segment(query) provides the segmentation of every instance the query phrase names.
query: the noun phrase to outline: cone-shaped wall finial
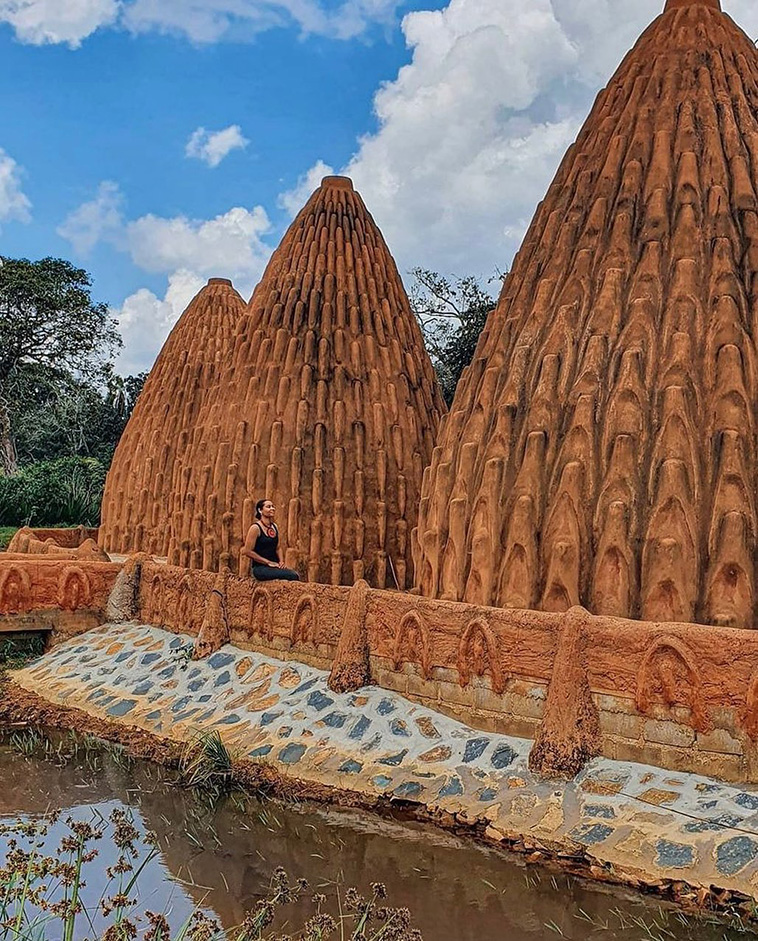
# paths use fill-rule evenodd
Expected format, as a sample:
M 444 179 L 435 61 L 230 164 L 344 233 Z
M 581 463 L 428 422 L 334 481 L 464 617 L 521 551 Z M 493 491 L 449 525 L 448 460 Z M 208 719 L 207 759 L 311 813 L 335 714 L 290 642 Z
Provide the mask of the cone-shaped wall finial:
M 362 577 L 378 587 L 407 587 L 412 577 L 411 533 L 416 523 L 423 472 L 430 460 L 443 404 L 434 372 L 396 267 L 379 230 L 349 178 L 327 176 L 294 221 L 273 256 L 242 319 L 223 373 L 189 432 L 176 475 L 169 560 L 177 564 L 248 572 L 250 561 L 238 553 L 259 499 L 270 498 L 275 504 L 286 564 L 308 580 L 347 585 Z
M 460 383 L 425 482 L 419 521 L 416 574 L 424 595 L 562 612 L 576 605 L 607 615 L 752 626 L 756 625 L 758 512 L 758 360 L 755 343 L 758 303 L 758 50 L 716 3 L 668 3 L 673 15 L 659 17 L 646 31 L 601 95 L 533 220 L 470 366 Z
M 237 323 L 245 309 L 244 302 L 227 278 L 211 278 L 189 305 L 170 334 L 148 378 L 116 451 L 107 479 L 103 503 L 100 541 L 106 550 L 117 553 L 145 551 L 165 556 L 168 552 L 170 517 L 173 509 L 176 472 L 183 452 L 205 400 L 231 350 Z
M 722 9 L 720 0 L 666 0 L 665 13 L 679 9 L 692 6 L 699 4 L 716 10 L 721 11 Z

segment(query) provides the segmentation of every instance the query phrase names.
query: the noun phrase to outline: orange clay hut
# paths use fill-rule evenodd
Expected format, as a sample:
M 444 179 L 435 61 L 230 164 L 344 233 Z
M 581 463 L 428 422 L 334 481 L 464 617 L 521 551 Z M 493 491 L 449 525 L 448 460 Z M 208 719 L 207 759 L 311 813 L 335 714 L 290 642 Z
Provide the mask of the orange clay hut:
M 119 516 L 119 540 L 105 538 L 106 546 L 140 549 L 133 533 L 160 515 L 161 548 L 171 563 L 197 568 L 246 572 L 250 563 L 238 553 L 259 499 L 267 497 L 275 501 L 286 563 L 310 581 L 347 585 L 362 577 L 377 587 L 406 587 L 412 583 L 411 533 L 416 524 L 423 472 L 430 459 L 444 403 L 397 268 L 377 226 L 348 178 L 327 177 L 293 222 L 270 261 L 248 307 L 235 321 L 236 333 L 216 361 L 213 384 L 197 410 L 182 410 L 182 420 L 158 440 L 152 432 L 160 423 L 143 407 L 119 450 L 106 495 L 105 532 L 113 532 L 110 515 Z M 170 481 L 170 494 L 163 504 L 132 498 L 131 512 L 122 507 L 123 478 L 141 474 L 139 494 L 149 487 L 141 467 L 152 452 L 164 456 L 153 463 Z M 175 375 L 172 399 L 177 410 L 182 398 Z
M 758 359 L 758 50 L 715 0 L 668 0 L 664 11 L 645 32 L 598 99 L 537 212 L 437 441 L 439 446 L 425 478 L 415 549 L 417 582 L 423 594 L 440 598 L 559 612 L 579 603 L 600 614 L 668 621 L 678 620 L 750 627 L 755 623 Z
M 232 349 L 236 328 L 246 305 L 229 280 L 214 277 L 194 298 L 173 329 L 152 369 L 118 446 L 106 481 L 99 541 L 106 551 L 116 553 L 143 551 L 165 556 L 168 548 L 175 492 L 180 483 L 175 477 L 182 472 L 181 456 L 186 450 L 202 407 Z

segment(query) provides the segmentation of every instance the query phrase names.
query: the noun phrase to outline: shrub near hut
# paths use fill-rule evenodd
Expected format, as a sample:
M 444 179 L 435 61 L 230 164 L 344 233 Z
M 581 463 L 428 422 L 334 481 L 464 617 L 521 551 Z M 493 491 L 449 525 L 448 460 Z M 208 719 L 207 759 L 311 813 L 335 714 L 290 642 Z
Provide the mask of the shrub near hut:
M 5 526 L 98 525 L 106 469 L 100 462 L 91 458 L 68 457 L 52 461 L 34 464 L 8 476 L 0 476 L 0 525 Z

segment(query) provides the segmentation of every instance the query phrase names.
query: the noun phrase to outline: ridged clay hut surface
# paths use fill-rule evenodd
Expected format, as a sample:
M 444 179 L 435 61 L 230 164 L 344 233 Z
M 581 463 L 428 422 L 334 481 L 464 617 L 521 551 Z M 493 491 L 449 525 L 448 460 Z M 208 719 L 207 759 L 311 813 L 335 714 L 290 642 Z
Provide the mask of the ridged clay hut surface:
M 245 311 L 245 303 L 229 280 L 217 278 L 210 280 L 192 301 L 173 329 L 152 369 L 118 446 L 106 481 L 99 541 L 106 551 L 117 553 L 147 551 L 162 556 L 167 555 L 178 476 L 181 471 L 183 454 L 187 448 L 203 405 L 233 347 L 236 325 Z
M 267 496 L 276 503 L 286 563 L 309 581 L 347 585 L 362 577 L 377 587 L 405 587 L 412 579 L 411 533 L 416 524 L 423 471 L 429 462 L 444 405 L 430 361 L 395 264 L 381 234 L 352 183 L 347 178 L 327 177 L 294 221 L 270 261 L 237 328 L 233 351 L 182 452 L 169 555 L 171 562 L 192 567 L 246 571 L 250 563 L 239 552 L 244 535 L 254 520 L 254 502 Z
M 602 92 L 536 214 L 442 430 L 424 488 L 416 546 L 418 582 L 424 595 L 523 608 L 562 610 L 581 603 L 596 613 L 665 621 L 679 620 L 753 627 L 756 613 L 756 437 L 758 292 L 758 51 L 716 1 L 670 0 Z

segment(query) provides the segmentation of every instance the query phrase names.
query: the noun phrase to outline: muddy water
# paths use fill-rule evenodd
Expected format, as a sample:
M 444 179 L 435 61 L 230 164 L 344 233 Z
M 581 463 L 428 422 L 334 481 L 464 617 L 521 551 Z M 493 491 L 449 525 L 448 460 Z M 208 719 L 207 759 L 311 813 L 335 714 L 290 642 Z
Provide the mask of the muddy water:
M 139 826 L 158 834 L 160 853 L 140 878 L 140 908 L 168 912 L 171 921 L 179 926 L 197 905 L 216 915 L 227 928 L 239 924 L 246 910 L 254 905 L 275 866 L 284 866 L 292 877 L 307 877 L 312 888 L 334 895 L 336 883 L 366 890 L 371 882 L 385 882 L 391 905 L 409 907 L 426 941 L 550 941 L 560 937 L 574 941 L 635 941 L 659 937 L 705 941 L 739 940 L 747 935 L 719 926 L 686 921 L 672 911 L 662 912 L 657 902 L 627 893 L 605 890 L 533 867 L 427 828 L 361 814 L 233 797 L 211 806 L 193 793 L 174 787 L 169 773 L 145 763 L 125 768 L 105 757 L 83 756 L 61 766 L 39 758 L 26 758 L 4 745 L 0 746 L 0 821 L 59 809 L 80 820 L 108 814 L 116 806 L 130 807 Z M 88 902 L 94 909 L 104 887 L 104 868 L 114 862 L 105 839 L 99 846 L 100 858 L 88 875 Z M 58 842 L 60 827 L 50 833 L 50 848 Z M 302 917 L 312 914 L 310 903 L 303 902 Z

